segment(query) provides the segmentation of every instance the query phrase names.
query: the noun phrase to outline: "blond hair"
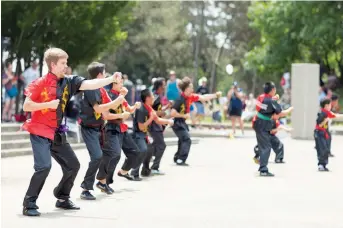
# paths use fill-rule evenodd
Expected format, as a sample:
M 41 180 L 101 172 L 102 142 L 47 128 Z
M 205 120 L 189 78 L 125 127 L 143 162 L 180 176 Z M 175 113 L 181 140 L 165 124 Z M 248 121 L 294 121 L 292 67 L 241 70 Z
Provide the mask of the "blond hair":
M 51 65 L 51 63 L 55 63 L 56 64 L 58 60 L 64 58 L 68 59 L 68 54 L 63 50 L 59 48 L 50 48 L 46 50 L 44 54 L 44 60 L 46 63 L 50 71 Z

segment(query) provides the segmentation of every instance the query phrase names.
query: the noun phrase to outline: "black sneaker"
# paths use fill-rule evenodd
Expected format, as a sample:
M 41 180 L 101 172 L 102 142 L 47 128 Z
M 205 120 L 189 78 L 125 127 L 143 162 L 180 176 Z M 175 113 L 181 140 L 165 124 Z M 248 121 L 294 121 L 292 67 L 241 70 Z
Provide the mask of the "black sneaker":
M 80 196 L 81 199 L 88 200 L 96 200 L 96 197 L 93 196 L 90 192 L 91 191 L 83 191 Z
M 123 177 L 127 179 L 128 180 L 132 181 L 133 179 L 133 177 L 128 174 L 130 173 L 126 173 L 125 175 L 119 172 L 116 174 L 120 177 Z
M 138 176 L 133 176 L 133 181 L 141 181 L 144 180 L 140 177 Z
M 149 177 L 151 173 L 151 170 L 146 168 L 142 168 L 141 175 L 141 176 L 145 177 Z
M 38 212 L 36 208 L 29 208 L 23 207 L 23 215 L 28 216 L 40 216 L 41 214 L 42 213 Z
M 100 189 L 102 193 L 103 192 L 107 194 L 113 194 L 114 190 L 113 193 L 107 184 L 101 184 L 99 181 L 96 185 L 96 187 Z
M 284 159 L 279 159 L 275 160 L 276 161 L 274 162 L 279 164 L 286 163 L 282 160 Z
M 262 171 L 261 173 L 260 171 L 260 176 L 265 177 L 274 177 L 274 174 L 273 174 L 268 171 Z
M 55 204 L 56 208 L 58 208 L 68 210 L 80 210 L 80 207 L 76 206 L 71 200 L 66 200 L 61 202 L 60 200 L 57 200 L 56 205 Z

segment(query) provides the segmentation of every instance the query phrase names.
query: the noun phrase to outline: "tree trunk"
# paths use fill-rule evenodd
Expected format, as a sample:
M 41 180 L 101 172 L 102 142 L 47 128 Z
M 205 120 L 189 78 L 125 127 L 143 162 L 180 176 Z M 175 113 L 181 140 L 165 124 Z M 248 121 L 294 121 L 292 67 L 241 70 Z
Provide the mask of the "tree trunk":
M 23 97 L 21 91 L 22 93 L 23 87 L 23 82 L 19 79 L 18 78 L 17 85 L 18 95 L 17 95 L 15 103 L 15 114 L 18 114 L 19 112 L 19 108 L 21 104 L 22 98 Z M 22 55 L 18 54 L 17 59 L 17 63 L 16 67 L 15 74 L 19 78 L 23 71 L 21 64 L 21 56 Z
M 218 50 L 215 61 L 212 62 L 211 72 L 210 85 L 210 92 L 213 93 L 216 89 L 217 82 L 216 77 L 216 69 L 218 64 L 224 48 L 224 46 L 227 40 L 228 36 L 228 34 L 226 34 L 226 37 L 223 43 Z
M 205 4 L 202 0 L 200 3 L 201 5 L 201 9 L 200 14 L 201 15 L 197 15 L 198 21 L 200 18 L 200 31 L 196 33 L 196 37 L 195 52 L 195 59 L 194 64 L 195 72 L 193 80 L 193 83 L 197 83 L 198 79 L 199 60 L 199 56 L 201 45 L 200 47 L 203 30 L 204 24 L 204 14 Z M 199 14 L 199 10 L 198 13 Z

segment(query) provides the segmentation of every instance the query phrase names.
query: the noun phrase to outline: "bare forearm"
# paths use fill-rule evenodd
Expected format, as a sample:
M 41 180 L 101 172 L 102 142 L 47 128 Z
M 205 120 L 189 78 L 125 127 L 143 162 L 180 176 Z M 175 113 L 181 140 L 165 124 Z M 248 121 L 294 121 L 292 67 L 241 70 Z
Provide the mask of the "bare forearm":
M 105 86 L 111 83 L 113 83 L 113 77 L 109 77 L 107 78 L 101 79 L 97 79 L 87 80 L 83 81 L 81 85 L 80 90 L 93 90 L 104 87 Z
M 23 110 L 26 112 L 31 112 L 45 109 L 49 108 L 48 102 L 38 103 L 31 101 L 25 101 L 25 102 L 23 106 Z
M 136 106 L 127 106 L 126 109 L 128 112 L 133 113 L 135 112 L 136 108 Z
M 218 97 L 217 96 L 216 94 L 205 94 L 207 95 L 203 95 L 199 96 L 199 100 L 202 101 L 209 101 Z
M 162 118 L 158 118 L 156 121 L 158 124 L 165 125 L 169 124 L 169 120 L 167 119 Z

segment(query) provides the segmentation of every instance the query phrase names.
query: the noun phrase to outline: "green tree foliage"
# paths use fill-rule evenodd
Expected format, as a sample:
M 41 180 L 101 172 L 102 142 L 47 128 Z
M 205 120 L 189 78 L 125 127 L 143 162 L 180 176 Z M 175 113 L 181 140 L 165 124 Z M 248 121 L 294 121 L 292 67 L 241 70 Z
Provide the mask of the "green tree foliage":
M 277 72 L 279 75 L 286 70 L 290 70 L 291 64 L 295 62 L 311 62 L 321 64 L 322 73 L 335 70 L 337 74 L 341 76 L 341 82 L 343 82 L 343 44 L 342 40 L 343 34 L 343 4 L 340 2 L 281 2 L 254 2 L 249 10 L 249 17 L 251 20 L 251 26 L 261 34 L 260 44 L 251 50 L 246 56 L 247 65 L 251 68 L 255 68 L 261 76 L 265 76 Z
M 41 57 L 45 49 L 50 46 L 54 46 L 59 47 L 67 51 L 69 55 L 69 63 L 73 66 L 90 61 L 96 57 L 104 49 L 116 47 L 120 42 L 126 38 L 126 33 L 120 29 L 127 21 L 129 15 L 120 12 L 126 7 L 130 7 L 133 3 L 123 2 L 74 2 L 70 1 L 54 2 L 2 2 L 2 13 L 1 17 L 2 23 L 2 36 L 9 37 L 12 45 L 8 48 L 10 53 L 13 57 L 24 57 L 26 61 L 36 57 Z
M 105 62 L 109 71 L 113 71 L 118 69 L 122 72 L 128 74 L 130 78 L 136 79 L 139 78 L 147 82 L 149 78 L 156 77 L 166 77 L 169 70 L 174 70 L 179 73 L 188 73 L 188 68 L 192 67 L 191 44 L 189 41 L 189 37 L 185 30 L 186 22 L 180 13 L 180 2 L 138 2 L 133 11 L 133 22 L 126 27 L 128 34 L 127 39 L 118 50 L 114 53 L 110 51 L 104 54 L 102 61 Z

